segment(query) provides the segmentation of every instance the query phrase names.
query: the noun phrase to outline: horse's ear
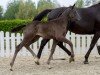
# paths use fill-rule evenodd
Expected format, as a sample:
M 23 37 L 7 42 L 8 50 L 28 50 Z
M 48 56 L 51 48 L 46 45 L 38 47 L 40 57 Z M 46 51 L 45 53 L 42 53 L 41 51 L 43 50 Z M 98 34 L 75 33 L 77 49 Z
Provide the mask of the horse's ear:
M 72 7 L 73 10 L 75 6 L 75 3 Z

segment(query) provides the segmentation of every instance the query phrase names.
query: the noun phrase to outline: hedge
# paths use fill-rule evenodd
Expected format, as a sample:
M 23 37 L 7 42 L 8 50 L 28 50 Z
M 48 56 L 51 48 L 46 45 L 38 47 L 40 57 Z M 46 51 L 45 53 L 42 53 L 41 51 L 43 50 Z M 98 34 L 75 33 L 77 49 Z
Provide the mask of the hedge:
M 4 20 L 0 21 L 0 31 L 5 31 L 3 32 L 9 31 L 13 28 L 14 28 L 21 25 L 26 24 L 32 21 L 33 20 L 22 20 L 16 19 L 18 20 Z

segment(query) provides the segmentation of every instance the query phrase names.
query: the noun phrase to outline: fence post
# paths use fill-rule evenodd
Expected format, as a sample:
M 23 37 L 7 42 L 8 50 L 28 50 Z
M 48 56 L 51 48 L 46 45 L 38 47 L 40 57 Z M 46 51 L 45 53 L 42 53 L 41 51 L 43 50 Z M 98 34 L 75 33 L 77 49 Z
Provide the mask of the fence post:
M 6 53 L 5 54 L 8 58 L 10 54 L 10 37 L 9 32 L 6 32 L 5 37 L 5 44 L 6 42 L 5 46 L 6 46 L 5 51 Z
M 82 47 L 81 45 L 82 53 L 85 54 L 86 52 L 86 36 L 84 34 L 82 37 Z
M 0 33 L 1 33 L 0 38 L 1 36 L 0 40 L 1 48 L 1 52 L 0 56 L 3 57 L 4 57 L 4 32 L 2 30 Z
M 14 54 L 15 50 L 15 42 L 16 44 L 15 39 L 15 33 L 12 33 L 11 36 L 11 51 L 10 55 L 12 56 Z
M 74 53 L 76 53 L 75 42 L 75 37 L 76 37 L 74 33 L 71 33 L 71 41 L 73 45 L 73 49 Z
M 77 47 L 76 51 L 77 49 L 77 54 L 80 54 L 81 53 L 80 46 L 80 35 L 76 35 L 77 40 L 76 38 L 76 46 L 77 44 L 76 49 Z
M 17 45 L 19 45 L 21 43 L 20 34 L 21 33 L 17 33 L 16 40 Z M 18 54 L 19 55 L 21 55 L 21 51 L 22 53 L 21 49 Z
M 22 55 L 25 56 L 27 55 L 27 51 L 29 51 L 24 47 L 23 46 L 21 53 L 22 51 Z M 20 39 L 23 40 L 23 36 L 24 38 L 23 33 Z

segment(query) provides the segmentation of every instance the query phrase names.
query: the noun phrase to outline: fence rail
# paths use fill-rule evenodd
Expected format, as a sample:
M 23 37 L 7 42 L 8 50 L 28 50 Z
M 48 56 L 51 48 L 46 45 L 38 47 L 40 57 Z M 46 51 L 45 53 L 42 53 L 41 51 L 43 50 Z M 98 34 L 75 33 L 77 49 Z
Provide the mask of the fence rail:
M 19 34 L 21 33 L 14 34 L 16 33 L 12 33 L 6 32 L 5 34 L 2 30 L 0 33 L 0 57 L 6 57 L 4 56 L 8 57 L 13 55 L 15 50 L 16 45 L 17 45 L 22 41 L 23 35 Z M 69 31 L 66 36 L 66 38 L 72 41 L 74 48 L 75 55 L 76 54 L 85 54 L 86 53 L 88 49 L 93 35 L 76 35 L 73 33 L 69 34 L 71 33 Z M 42 39 L 41 37 L 38 41 L 31 45 L 31 47 L 35 53 L 37 53 L 40 46 L 40 44 Z M 56 49 L 56 51 L 54 55 L 55 56 L 65 57 L 67 54 L 63 51 L 57 46 Z M 46 50 L 43 50 L 43 54 L 46 55 L 48 55 L 50 51 L 52 43 L 52 41 L 51 39 L 47 45 L 46 45 L 44 49 Z M 30 53 L 24 48 L 22 48 L 22 49 L 18 55 L 27 56 L 25 55 L 30 55 Z M 94 49 L 92 52 L 92 54 L 96 54 L 97 53 L 97 49 L 95 46 Z M 70 47 L 66 44 L 64 42 L 64 46 L 70 50 Z

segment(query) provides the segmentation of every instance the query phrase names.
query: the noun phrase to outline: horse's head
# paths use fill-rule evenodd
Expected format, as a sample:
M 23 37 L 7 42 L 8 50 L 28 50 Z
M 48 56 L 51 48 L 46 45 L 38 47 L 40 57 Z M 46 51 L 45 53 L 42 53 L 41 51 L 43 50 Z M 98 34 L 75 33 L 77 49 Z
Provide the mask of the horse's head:
M 79 21 L 81 18 L 79 14 L 76 9 L 75 4 L 72 6 L 70 6 L 68 10 L 69 10 L 69 15 L 68 15 L 71 20 L 74 21 Z

